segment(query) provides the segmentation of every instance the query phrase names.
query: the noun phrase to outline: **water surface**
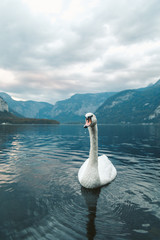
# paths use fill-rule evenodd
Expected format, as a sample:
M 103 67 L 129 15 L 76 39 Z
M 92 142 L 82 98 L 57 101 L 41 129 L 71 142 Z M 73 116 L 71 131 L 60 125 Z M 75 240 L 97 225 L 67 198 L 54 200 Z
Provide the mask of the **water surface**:
M 57 239 L 96 239 L 123 240 L 128 239 L 155 240 L 160 239 L 160 126 L 111 126 L 99 125 L 99 154 L 106 154 L 117 168 L 118 174 L 116 179 L 110 184 L 99 189 L 93 190 L 87 190 L 81 187 L 78 181 L 77 176 L 78 170 L 88 156 L 89 148 L 89 139 L 88 130 L 83 129 L 82 125 L 27 125 L 19 126 L 10 125 L 6 126 L 0 126 L 0 235 L 0 239 L 52 240 Z

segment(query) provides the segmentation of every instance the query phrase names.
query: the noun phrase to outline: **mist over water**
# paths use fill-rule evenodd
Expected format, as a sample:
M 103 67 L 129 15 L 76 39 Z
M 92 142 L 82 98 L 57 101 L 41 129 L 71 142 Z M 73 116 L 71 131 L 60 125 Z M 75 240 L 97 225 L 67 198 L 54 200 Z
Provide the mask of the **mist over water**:
M 80 125 L 27 125 L 19 126 L 10 125 L 6 126 L 0 126 L 0 235 L 0 239 L 25 239 L 29 240 L 36 239 L 48 240 L 59 239 L 95 239 L 99 240 L 108 239 L 114 240 L 135 239 L 147 240 L 160 238 L 160 136 L 160 126 L 114 126 L 98 125 L 99 143 L 99 155 L 106 154 L 117 169 L 118 174 L 115 180 L 110 184 L 99 189 L 93 190 L 88 190 L 81 187 L 77 178 L 78 171 L 83 162 L 88 158 L 89 148 L 89 133 Z

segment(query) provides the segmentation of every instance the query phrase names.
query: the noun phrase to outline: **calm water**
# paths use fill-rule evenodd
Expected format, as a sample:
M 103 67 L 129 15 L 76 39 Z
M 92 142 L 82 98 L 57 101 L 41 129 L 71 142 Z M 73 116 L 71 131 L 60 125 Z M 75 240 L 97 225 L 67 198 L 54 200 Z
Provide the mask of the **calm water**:
M 103 125 L 99 126 L 99 154 L 105 153 L 117 168 L 118 174 L 116 180 L 109 185 L 100 189 L 88 191 L 80 186 L 77 177 L 78 170 L 83 162 L 88 157 L 89 145 L 89 139 L 88 130 L 83 129 L 83 126 L 69 125 L 52 126 L 48 125 L 30 126 L 0 126 L 0 132 L 1 136 L 0 141 L 0 239 L 5 240 L 16 239 L 38 240 L 71 239 L 123 240 L 127 239 L 156 240 L 160 239 L 160 127 L 154 126 L 107 126 Z

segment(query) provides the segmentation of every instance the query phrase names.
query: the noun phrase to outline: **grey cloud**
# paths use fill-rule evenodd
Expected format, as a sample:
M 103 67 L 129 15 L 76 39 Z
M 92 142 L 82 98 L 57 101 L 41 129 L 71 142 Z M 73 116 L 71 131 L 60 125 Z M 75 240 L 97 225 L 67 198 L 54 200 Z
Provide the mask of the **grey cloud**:
M 129 68 L 129 64 L 128 62 L 123 60 L 124 59 L 120 60 L 119 58 L 119 60 L 115 58 L 116 59 L 109 59 L 107 62 L 103 63 L 103 65 L 95 69 L 95 72 L 104 72 L 104 73 L 108 72 L 112 72 L 116 70 L 123 70 L 127 69 L 128 66 Z
M 48 22 L 46 22 L 46 19 L 37 19 L 32 16 L 27 8 L 22 4 L 20 0 L 13 0 L 11 5 L 11 1 L 1 1 L 0 6 L 0 30 L 1 34 L 0 43 L 0 49 L 1 55 L 0 66 L 5 68 L 12 69 L 20 69 L 25 70 L 29 68 L 34 62 L 34 57 L 36 60 L 36 49 L 47 41 L 47 38 L 50 38 L 50 33 L 46 32 L 46 25 L 48 25 Z M 33 61 L 30 60 L 33 58 Z
M 124 11 L 126 12 L 120 12 L 120 14 L 118 18 L 114 24 L 113 22 L 113 31 L 122 43 L 128 44 L 143 41 L 152 40 L 158 37 L 160 37 L 160 26 L 159 24 L 160 18 L 159 14 L 160 10 L 159 0 L 154 0 L 152 1 L 134 1 L 134 4 L 130 4 L 127 0 L 126 3 L 126 9 L 124 5 Z
M 122 90 L 130 86 L 140 86 L 150 81 L 159 75 L 159 69 L 158 64 L 160 59 L 157 53 L 158 45 L 153 49 L 139 53 L 134 53 L 127 56 L 127 53 L 119 51 L 113 53 L 110 49 L 118 49 L 125 46 L 125 48 L 145 42 L 151 42 L 158 41 L 160 37 L 160 5 L 158 0 L 154 0 L 146 2 L 145 0 L 136 0 L 131 4 L 128 0 L 120 1 L 105 1 L 99 0 L 97 6 L 93 11 L 87 10 L 86 15 L 74 22 L 67 23 L 60 16 L 53 24 L 48 17 L 41 15 L 33 15 L 21 0 L 12 0 L 12 2 L 8 0 L 0 2 L 0 50 L 1 54 L 0 63 L 0 67 L 12 71 L 17 76 L 17 83 L 8 87 L 8 92 L 15 92 L 17 96 L 21 94 L 27 99 L 31 98 L 35 100 L 40 98 L 47 99 L 51 102 L 68 96 L 75 92 L 93 92 Z M 99 63 L 90 67 L 91 71 L 86 73 L 82 66 L 87 66 L 97 61 Z M 75 65 L 82 65 L 79 71 L 74 70 Z M 137 78 L 137 85 L 133 84 Z M 145 62 L 146 57 L 149 61 Z M 141 63 L 144 59 L 144 64 Z
M 159 14 L 160 10 L 160 5 L 158 0 L 149 1 L 147 2 L 143 0 L 135 0 L 132 4 L 129 0 L 119 1 L 113 0 L 111 1 L 101 1 L 101 6 L 97 9 L 95 19 L 102 25 L 107 24 L 110 28 L 111 33 L 117 38 L 118 42 L 119 41 L 123 44 L 131 44 L 137 42 L 156 39 L 155 38 L 160 37 L 160 24 L 159 26 L 160 18 Z

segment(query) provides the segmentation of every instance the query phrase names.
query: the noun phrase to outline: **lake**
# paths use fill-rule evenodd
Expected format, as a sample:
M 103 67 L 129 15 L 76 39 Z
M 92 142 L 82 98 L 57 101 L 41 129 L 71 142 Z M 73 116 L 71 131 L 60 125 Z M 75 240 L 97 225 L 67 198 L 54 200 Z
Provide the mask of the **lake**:
M 34 240 L 61 240 L 65 239 L 70 240 L 80 239 L 115 240 L 139 240 L 156 240 L 160 239 L 160 126 L 156 126 L 152 125 L 148 126 L 114 126 L 102 125 L 98 126 L 99 142 L 99 155 L 106 154 L 115 166 L 117 170 L 118 174 L 115 180 L 110 184 L 99 189 L 93 190 L 88 190 L 81 187 L 77 178 L 78 171 L 83 162 L 87 159 L 89 151 L 89 137 L 88 130 L 81 125 L 0 125 L 0 132 L 0 239 L 5 240 L 17 239 Z

